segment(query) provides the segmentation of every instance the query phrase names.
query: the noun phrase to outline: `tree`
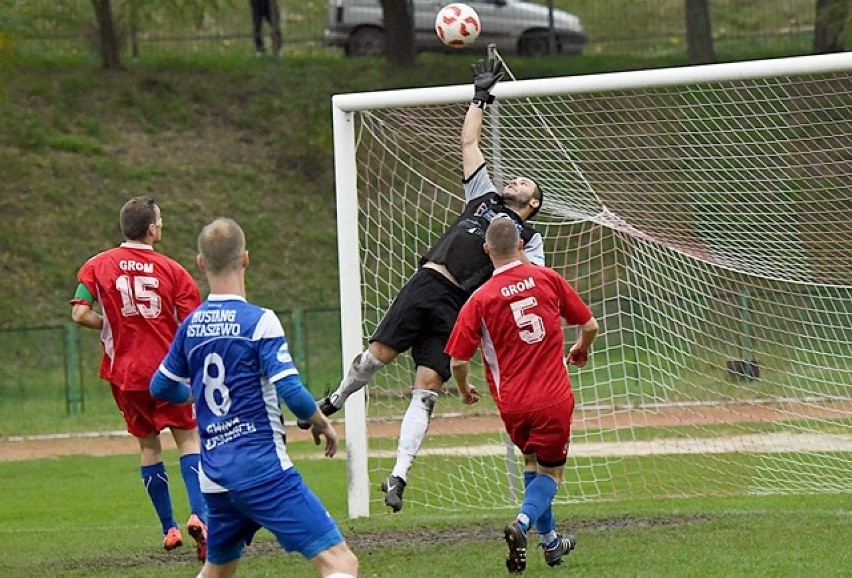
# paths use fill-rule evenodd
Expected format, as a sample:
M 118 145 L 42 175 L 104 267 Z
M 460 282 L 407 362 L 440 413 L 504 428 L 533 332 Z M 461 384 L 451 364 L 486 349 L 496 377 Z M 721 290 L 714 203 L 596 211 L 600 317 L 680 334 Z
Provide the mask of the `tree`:
M 848 0 L 816 0 L 816 11 L 813 49 L 814 53 L 828 53 L 844 51 L 844 28 L 849 12 L 849 5 Z
M 711 21 L 709 5 L 709 0 L 686 0 L 686 26 L 687 48 L 687 59 L 689 64 L 703 64 L 712 63 L 716 61 L 712 35 Z
M 188 22 L 200 28 L 206 15 L 228 4 L 234 0 L 206 0 L 202 2 L 195 0 L 128 0 L 119 3 L 114 7 L 111 0 L 92 0 L 96 21 L 94 40 L 95 49 L 101 54 L 105 69 L 122 69 L 120 55 L 127 38 L 127 23 L 129 23 L 129 32 L 134 57 L 138 56 L 138 33 L 147 25 L 162 17 L 172 22 Z
M 111 0 L 92 0 L 93 7 L 95 14 L 97 25 L 99 50 L 102 58 L 103 68 L 110 70 L 114 70 L 123 68 L 120 57 L 119 40 L 117 33 L 112 9 Z
M 384 26 L 386 38 L 385 54 L 390 65 L 396 68 L 412 68 L 415 63 L 415 56 L 413 30 L 413 0 L 380 0 L 383 11 Z

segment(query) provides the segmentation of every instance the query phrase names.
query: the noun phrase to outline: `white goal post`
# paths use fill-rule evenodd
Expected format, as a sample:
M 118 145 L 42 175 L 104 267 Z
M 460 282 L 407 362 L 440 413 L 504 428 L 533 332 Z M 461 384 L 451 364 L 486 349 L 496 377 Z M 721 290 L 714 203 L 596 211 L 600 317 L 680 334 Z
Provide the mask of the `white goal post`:
M 852 53 L 593 75 L 500 82 L 493 91 L 498 103 L 486 112 L 482 146 L 495 184 L 518 174 L 535 177 L 546 189 L 544 208 L 534 224 L 543 233 L 549 265 L 561 273 L 591 306 L 602 327 L 588 368 L 570 371 L 578 404 L 565 478 L 556 499 L 561 502 L 755 493 L 852 492 L 852 221 Z M 460 132 L 472 85 L 334 95 L 332 100 L 341 306 L 343 372 L 360 351 L 398 290 L 415 270 L 420 256 L 462 210 Z M 454 397 L 442 397 L 406 489 L 406 508 L 495 508 L 515 505 L 520 490 L 517 459 L 505 439 L 492 403 L 466 408 Z M 383 510 L 378 485 L 392 468 L 399 425 L 414 375 L 410 360 L 402 355 L 345 404 L 345 435 L 349 467 L 349 515 L 361 518 Z

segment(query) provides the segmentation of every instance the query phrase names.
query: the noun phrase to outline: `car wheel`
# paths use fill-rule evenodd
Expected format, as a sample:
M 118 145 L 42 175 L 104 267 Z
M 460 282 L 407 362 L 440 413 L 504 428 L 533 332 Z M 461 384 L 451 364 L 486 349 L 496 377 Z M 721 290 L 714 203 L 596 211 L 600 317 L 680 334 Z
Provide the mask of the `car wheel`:
M 356 30 L 351 34 L 347 48 L 347 54 L 351 56 L 383 56 L 385 52 L 386 40 L 384 32 L 380 29 L 373 27 L 364 27 Z
M 518 43 L 518 54 L 528 56 L 544 56 L 549 54 L 549 39 L 547 31 L 525 32 Z M 555 51 L 558 52 L 558 44 Z

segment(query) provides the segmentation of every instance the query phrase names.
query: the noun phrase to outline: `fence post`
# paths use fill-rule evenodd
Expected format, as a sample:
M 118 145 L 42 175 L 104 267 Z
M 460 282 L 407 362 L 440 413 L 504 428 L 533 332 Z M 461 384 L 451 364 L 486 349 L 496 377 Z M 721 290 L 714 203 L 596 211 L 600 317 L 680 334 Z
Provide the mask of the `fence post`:
M 290 340 L 290 347 L 294 362 L 300 373 L 303 382 L 309 387 L 308 370 L 306 365 L 303 323 L 303 310 L 299 308 L 293 308 L 291 312 L 292 335 Z
M 65 365 L 66 387 L 66 410 L 68 414 L 79 414 L 82 408 L 83 402 L 80 384 L 81 384 L 80 366 L 79 359 L 79 338 L 77 324 L 70 322 L 65 325 L 65 348 L 66 356 Z

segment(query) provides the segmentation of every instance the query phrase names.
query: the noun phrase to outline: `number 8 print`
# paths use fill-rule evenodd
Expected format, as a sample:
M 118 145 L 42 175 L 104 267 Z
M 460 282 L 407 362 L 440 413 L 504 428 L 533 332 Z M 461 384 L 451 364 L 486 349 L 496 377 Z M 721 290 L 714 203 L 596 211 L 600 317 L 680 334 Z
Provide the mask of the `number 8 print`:
M 209 353 L 204 360 L 204 371 L 202 381 L 204 385 L 204 395 L 207 406 L 215 415 L 220 416 L 226 415 L 230 409 L 231 403 L 228 387 L 225 384 L 225 367 L 221 356 L 217 353 Z M 210 374 L 211 366 L 215 366 L 216 372 L 215 377 Z M 217 391 L 219 393 L 218 400 L 216 395 Z

